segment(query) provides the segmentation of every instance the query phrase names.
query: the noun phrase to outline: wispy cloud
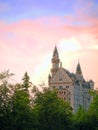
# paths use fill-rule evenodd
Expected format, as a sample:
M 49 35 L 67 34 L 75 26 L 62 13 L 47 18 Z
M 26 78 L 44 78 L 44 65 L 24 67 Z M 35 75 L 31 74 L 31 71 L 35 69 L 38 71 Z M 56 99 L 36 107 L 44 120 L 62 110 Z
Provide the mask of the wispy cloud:
M 20 19 L 16 21 L 10 23 L 6 21 L 2 20 L 0 20 L 0 63 L 2 67 L 0 70 L 6 69 L 9 68 L 21 77 L 25 71 L 29 71 L 33 81 L 36 82 L 45 79 L 41 77 L 46 77 L 45 80 L 47 77 L 48 73 L 51 66 L 51 58 L 53 49 L 56 43 L 61 54 L 61 56 L 60 56 L 64 66 L 67 67 L 73 71 L 75 71 L 76 62 L 80 59 L 84 72 L 85 77 L 94 79 L 97 84 L 97 80 L 98 70 L 97 72 L 96 68 L 98 65 L 98 60 L 95 58 L 98 53 L 98 17 L 94 11 L 93 12 L 95 6 L 93 2 L 89 2 L 89 0 L 86 1 L 88 2 L 78 0 L 78 3 L 79 7 L 74 5 L 73 9 L 74 9 L 75 13 L 73 12 L 66 15 L 66 11 L 65 11 L 65 15 L 61 13 L 61 15 L 51 15 L 51 11 L 49 15 L 45 16 L 45 15 L 35 18 L 31 19 L 26 17 L 24 19 Z M 5 6 L 6 4 L 6 2 L 4 6 L 2 6 L 2 10 L 5 9 L 3 10 L 9 9 Z M 63 5 L 63 9 L 67 9 L 68 8 L 64 8 L 65 4 L 64 2 Z M 11 6 L 11 2 L 9 5 Z M 98 11 L 97 7 L 96 10 Z M 86 67 L 87 64 L 87 69 Z

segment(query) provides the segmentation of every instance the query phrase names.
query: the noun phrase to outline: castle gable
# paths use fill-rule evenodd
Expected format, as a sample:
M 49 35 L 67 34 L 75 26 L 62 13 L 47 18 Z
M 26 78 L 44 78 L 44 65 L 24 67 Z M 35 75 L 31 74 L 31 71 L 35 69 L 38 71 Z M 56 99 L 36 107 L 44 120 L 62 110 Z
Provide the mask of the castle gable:
M 52 83 L 72 83 L 72 81 L 68 74 L 64 68 L 60 68 L 54 76 L 52 77 L 51 82 Z

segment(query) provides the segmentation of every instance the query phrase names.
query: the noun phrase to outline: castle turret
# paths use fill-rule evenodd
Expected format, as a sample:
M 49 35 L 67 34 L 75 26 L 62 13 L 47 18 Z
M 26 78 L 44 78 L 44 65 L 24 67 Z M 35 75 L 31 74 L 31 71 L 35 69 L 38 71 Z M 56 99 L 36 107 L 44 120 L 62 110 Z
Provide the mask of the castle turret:
M 51 76 L 49 73 L 48 80 L 48 84 L 50 84 Z
M 58 53 L 56 45 L 55 48 L 53 52 L 53 56 L 51 61 L 52 63 L 52 69 L 51 70 L 52 76 L 55 75 L 59 68 L 59 62 L 60 62 Z
M 81 67 L 79 61 L 78 64 L 76 68 L 76 77 L 80 82 L 81 80 L 82 82 L 83 78 Z
M 91 90 L 92 89 L 94 89 L 94 81 L 90 80 L 89 82 Z
M 82 74 L 81 67 L 80 68 L 80 64 L 79 61 L 76 69 L 76 74 Z

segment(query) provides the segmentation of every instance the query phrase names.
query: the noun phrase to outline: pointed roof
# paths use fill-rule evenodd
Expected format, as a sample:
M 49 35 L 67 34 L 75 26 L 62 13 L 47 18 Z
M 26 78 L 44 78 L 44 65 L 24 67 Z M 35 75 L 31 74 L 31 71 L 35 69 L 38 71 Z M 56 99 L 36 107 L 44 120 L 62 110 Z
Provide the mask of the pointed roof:
M 80 64 L 79 61 L 76 69 L 76 73 L 82 73 Z
M 61 67 L 61 69 L 60 67 L 56 74 L 52 77 L 51 82 L 52 83 L 57 83 L 55 84 L 63 82 L 64 84 L 64 82 L 68 83 L 72 83 L 72 79 L 70 77 L 68 73 L 68 71 Z
M 56 46 L 56 44 L 53 52 L 53 56 L 57 55 L 58 57 L 58 51 Z
M 50 72 L 48 78 L 51 78 Z

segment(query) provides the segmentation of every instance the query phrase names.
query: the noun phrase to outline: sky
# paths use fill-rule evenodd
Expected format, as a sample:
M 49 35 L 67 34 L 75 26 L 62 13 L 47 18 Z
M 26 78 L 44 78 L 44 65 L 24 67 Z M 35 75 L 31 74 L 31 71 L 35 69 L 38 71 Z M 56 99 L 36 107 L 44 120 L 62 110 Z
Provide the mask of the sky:
M 28 73 L 33 84 L 37 85 L 43 82 L 47 83 L 48 76 L 51 68 L 51 60 L 53 52 L 55 45 L 58 47 L 59 57 L 62 62 L 62 66 L 70 71 L 75 73 L 78 62 L 80 62 L 81 67 L 84 77 L 87 81 L 91 79 L 95 82 L 95 88 L 98 87 L 98 33 L 98 0 L 16 0 L 0 0 L 0 72 L 4 71 L 9 69 L 11 73 L 16 74 L 11 78 L 15 82 L 20 82 L 25 72 L 29 72 Z

